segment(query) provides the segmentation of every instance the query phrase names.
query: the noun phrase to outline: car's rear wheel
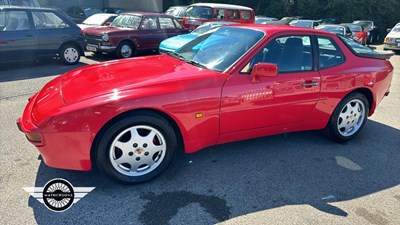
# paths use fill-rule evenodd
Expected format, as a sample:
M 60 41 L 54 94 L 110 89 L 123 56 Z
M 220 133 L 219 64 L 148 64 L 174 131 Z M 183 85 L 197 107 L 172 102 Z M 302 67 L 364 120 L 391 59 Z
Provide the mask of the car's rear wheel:
M 121 43 L 120 44 L 117 48 L 115 53 L 117 58 L 128 58 L 136 55 L 136 49 L 134 45 L 126 41 L 125 41 Z
M 118 182 L 126 184 L 134 184 L 144 182 L 153 179 L 161 174 L 169 165 L 177 148 L 177 137 L 171 124 L 162 117 L 153 113 L 147 114 L 138 114 L 128 117 L 122 119 L 110 126 L 104 133 L 99 142 L 96 155 L 96 161 L 99 169 L 112 179 Z
M 68 65 L 73 65 L 78 63 L 80 59 L 80 53 L 79 49 L 76 45 L 72 44 L 66 44 L 60 48 L 59 55 L 62 62 Z
M 350 94 L 343 99 L 336 107 L 326 128 L 328 133 L 333 140 L 343 142 L 351 139 L 357 135 L 362 129 L 366 123 L 369 112 L 369 103 L 366 97 L 360 93 L 356 92 Z

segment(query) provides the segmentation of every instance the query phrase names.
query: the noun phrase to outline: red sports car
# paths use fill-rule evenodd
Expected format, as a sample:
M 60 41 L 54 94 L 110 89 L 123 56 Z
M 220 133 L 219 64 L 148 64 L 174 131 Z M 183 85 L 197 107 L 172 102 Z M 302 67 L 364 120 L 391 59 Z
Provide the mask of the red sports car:
M 119 60 L 91 65 L 70 71 L 47 83 L 42 90 L 30 98 L 18 125 L 29 141 L 37 147 L 47 165 L 52 167 L 88 171 L 94 163 L 107 175 L 115 181 L 132 184 L 147 181 L 156 177 L 166 169 L 177 151 L 192 153 L 211 145 L 295 131 L 325 129 L 334 140 L 347 141 L 357 135 L 365 125 L 368 116 L 373 114 L 378 104 L 389 92 L 393 72 L 393 68 L 386 55 L 377 52 L 355 42 L 331 33 L 296 27 L 255 25 L 229 25 L 209 34 L 200 36 L 189 43 L 175 53 Z

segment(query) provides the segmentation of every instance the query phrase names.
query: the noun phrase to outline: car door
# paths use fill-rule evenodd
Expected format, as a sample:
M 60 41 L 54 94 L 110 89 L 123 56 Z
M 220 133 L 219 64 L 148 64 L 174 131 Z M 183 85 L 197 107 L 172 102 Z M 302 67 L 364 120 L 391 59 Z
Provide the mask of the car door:
M 154 16 L 143 16 L 142 21 L 139 28 L 139 33 L 137 38 L 140 40 L 140 44 L 142 49 L 157 49 L 159 45 L 160 42 L 164 39 L 165 39 L 166 34 L 162 33 L 158 25 L 158 18 Z
M 225 133 L 236 132 L 299 123 L 308 120 L 319 98 L 320 90 L 320 75 L 316 70 L 313 61 L 313 55 L 312 40 L 311 36 L 305 35 L 293 35 L 289 36 L 283 36 L 275 38 L 266 45 L 254 56 L 240 72 L 232 74 L 225 84 L 222 91 L 220 123 L 220 132 Z M 256 81 L 251 81 L 250 76 L 251 67 L 260 62 L 273 63 L 278 65 L 279 71 L 277 77 L 261 77 Z
M 0 60 L 4 61 L 8 61 L 18 59 L 25 59 L 32 58 L 35 56 L 38 49 L 37 40 L 33 33 L 29 15 L 27 11 L 19 9 L 12 9 L 10 10 L 0 10 Z
M 38 39 L 39 48 L 38 51 L 38 55 L 43 56 L 51 56 L 56 54 L 59 48 L 66 38 L 71 38 L 73 34 L 72 28 L 70 26 L 61 16 L 57 14 L 53 11 L 32 10 L 32 15 L 34 23 L 35 33 Z

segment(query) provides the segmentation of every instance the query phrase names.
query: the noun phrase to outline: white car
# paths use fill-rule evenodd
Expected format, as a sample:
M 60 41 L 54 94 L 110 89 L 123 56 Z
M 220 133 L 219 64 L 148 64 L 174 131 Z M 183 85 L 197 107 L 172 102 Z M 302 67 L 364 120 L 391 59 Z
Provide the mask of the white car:
M 384 50 L 389 50 L 400 51 L 400 23 L 397 23 L 390 31 L 387 35 L 384 40 Z

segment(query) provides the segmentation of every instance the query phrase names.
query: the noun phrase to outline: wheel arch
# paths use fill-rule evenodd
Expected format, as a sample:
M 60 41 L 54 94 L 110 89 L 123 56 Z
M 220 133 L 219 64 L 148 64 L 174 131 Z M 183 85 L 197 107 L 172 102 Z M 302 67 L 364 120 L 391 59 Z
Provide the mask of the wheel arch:
M 96 134 L 93 140 L 90 151 L 90 158 L 92 166 L 92 167 L 96 165 L 95 158 L 96 150 L 101 139 L 105 132 L 112 124 L 121 119 L 124 118 L 140 114 L 151 114 L 155 115 L 160 116 L 165 119 L 170 123 L 174 130 L 176 134 L 178 139 L 177 142 L 179 151 L 183 151 L 184 147 L 184 145 L 182 133 L 177 123 L 171 116 L 164 112 L 155 109 L 145 108 L 143 109 L 136 109 L 124 112 L 116 116 L 111 119 L 105 124 L 102 127 Z
M 370 116 L 374 113 L 376 106 L 376 102 L 373 94 L 371 90 L 367 88 L 358 88 L 347 94 L 345 97 L 350 94 L 353 93 L 358 92 L 362 94 L 367 98 L 369 105 L 369 112 L 368 116 Z

